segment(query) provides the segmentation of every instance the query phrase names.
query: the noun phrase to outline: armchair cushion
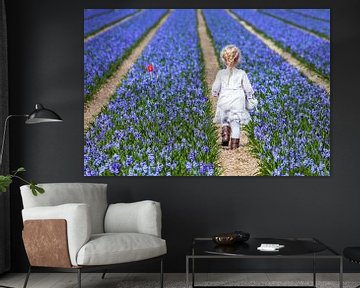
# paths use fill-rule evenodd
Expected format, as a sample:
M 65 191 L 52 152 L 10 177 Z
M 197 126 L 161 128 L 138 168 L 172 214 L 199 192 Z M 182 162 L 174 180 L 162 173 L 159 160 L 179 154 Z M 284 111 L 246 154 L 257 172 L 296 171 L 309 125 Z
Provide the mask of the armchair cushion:
M 107 184 L 89 183 L 47 183 L 38 185 L 45 189 L 45 193 L 34 197 L 30 189 L 29 185 L 20 186 L 24 209 L 35 207 L 46 206 L 53 206 L 71 203 L 81 203 L 88 204 L 90 212 L 92 227 L 92 233 L 104 233 L 104 227 L 103 223 L 107 206 Z
M 73 203 L 71 204 L 67 204 L 55 206 L 47 206 L 28 208 L 22 210 L 23 221 L 29 220 L 50 219 L 65 219 L 67 223 L 67 233 L 68 245 L 71 263 L 73 266 L 77 265 L 76 256 L 80 248 L 90 239 L 91 231 L 91 221 L 89 209 L 88 205 L 84 204 L 77 204 Z
M 161 212 L 160 203 L 154 201 L 147 200 L 139 202 L 112 204 L 109 206 L 105 216 L 104 228 L 106 233 L 139 233 L 148 234 L 161 237 Z
M 77 257 L 77 265 L 104 265 L 122 263 L 143 260 L 159 256 L 166 253 L 166 241 L 155 236 L 137 233 L 106 233 L 102 234 L 93 234 L 90 239 L 80 250 Z

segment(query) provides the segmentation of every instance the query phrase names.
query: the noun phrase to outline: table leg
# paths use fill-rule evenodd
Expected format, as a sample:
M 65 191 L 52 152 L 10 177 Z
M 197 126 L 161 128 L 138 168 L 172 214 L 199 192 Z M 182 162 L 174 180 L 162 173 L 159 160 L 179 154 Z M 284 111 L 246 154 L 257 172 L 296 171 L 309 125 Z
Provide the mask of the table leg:
M 186 257 L 186 288 L 190 287 L 189 286 L 189 259 L 190 258 Z
M 192 258 L 192 287 L 194 288 L 195 286 L 195 258 Z
M 340 257 L 340 266 L 339 281 L 339 287 L 342 288 L 343 288 L 343 257 Z
M 313 262 L 313 286 L 316 287 L 316 257 L 314 253 Z
M 192 252 L 192 257 L 193 255 L 192 260 L 192 287 L 194 288 L 195 286 L 195 259 L 194 254 L 195 256 L 195 250 L 193 245 Z

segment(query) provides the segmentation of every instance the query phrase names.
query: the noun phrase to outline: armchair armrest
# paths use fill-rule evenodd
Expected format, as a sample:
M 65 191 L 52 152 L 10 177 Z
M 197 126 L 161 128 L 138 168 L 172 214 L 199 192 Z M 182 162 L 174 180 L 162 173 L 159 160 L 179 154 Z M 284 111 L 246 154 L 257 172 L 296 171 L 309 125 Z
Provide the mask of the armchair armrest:
M 76 256 L 80 248 L 89 240 L 91 233 L 91 225 L 89 209 L 88 205 L 80 203 L 73 203 L 69 204 L 65 204 L 56 206 L 47 206 L 28 208 L 22 210 L 23 221 L 32 220 L 59 219 L 64 219 L 66 222 L 66 227 L 68 247 L 70 259 L 73 266 L 77 266 Z M 35 234 L 33 241 L 39 241 L 41 237 L 39 234 L 35 239 Z M 49 243 L 45 243 L 43 244 L 49 245 Z
M 119 233 L 123 232 L 132 233 L 140 233 L 153 235 L 161 238 L 161 210 L 160 203 L 150 200 L 140 201 L 141 202 L 110 204 L 105 216 L 104 228 L 106 233 Z

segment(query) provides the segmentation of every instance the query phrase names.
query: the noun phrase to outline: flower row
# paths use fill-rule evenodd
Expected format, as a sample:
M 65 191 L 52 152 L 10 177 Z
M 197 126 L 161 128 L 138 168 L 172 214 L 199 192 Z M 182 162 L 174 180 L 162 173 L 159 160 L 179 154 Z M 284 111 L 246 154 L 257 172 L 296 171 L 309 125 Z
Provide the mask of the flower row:
M 294 13 L 301 14 L 305 16 L 310 17 L 321 20 L 325 21 L 330 22 L 330 9 L 290 9 L 288 10 Z
M 104 14 L 111 12 L 114 9 L 84 9 L 84 19 L 86 20 Z
M 277 17 L 281 20 L 285 21 L 300 27 L 300 28 L 304 28 L 322 36 L 325 36 L 326 38 L 330 38 L 330 23 L 305 16 L 301 14 L 291 12 L 285 9 L 263 9 L 261 11 L 273 16 Z
M 132 67 L 105 110 L 100 114 L 85 135 L 84 160 L 84 175 L 89 176 L 101 176 L 120 175 L 127 176 L 140 175 L 144 176 L 167 175 L 183 176 L 188 175 L 217 175 L 219 171 L 216 165 L 218 149 L 216 142 L 217 136 L 216 131 L 212 123 L 211 105 L 206 96 L 203 75 L 204 71 L 197 31 L 197 20 L 195 10 L 174 10 L 144 50 L 142 54 Z
M 111 13 L 106 13 L 90 19 L 84 21 L 84 37 L 89 36 L 87 35 L 93 34 L 102 29 L 114 23 L 115 22 L 119 21 L 127 16 L 131 15 L 137 11 L 136 9 L 118 9 L 110 12 Z
M 324 90 L 313 84 L 298 71 L 277 54 L 270 49 L 259 39 L 244 28 L 227 13 L 222 10 L 203 10 L 210 34 L 212 38 L 218 55 L 225 44 L 232 43 L 240 47 L 243 57 L 241 66 L 248 74 L 255 91 L 255 95 L 259 100 L 258 110 L 253 115 L 252 120 L 246 128 L 250 141 L 251 150 L 260 160 L 260 174 L 265 175 L 329 175 L 330 171 L 330 103 L 329 96 Z
M 105 80 L 110 77 L 127 54 L 144 36 L 161 18 L 165 14 L 167 10 L 163 9 L 155 10 L 146 10 L 142 13 L 121 24 L 114 27 L 90 40 L 85 43 L 84 52 L 84 93 L 85 101 L 90 100 L 92 96 Z
M 262 13 L 255 10 L 247 9 L 236 9 L 232 11 L 241 18 L 252 25 L 258 30 L 275 41 L 285 49 L 310 66 L 325 77 L 329 79 L 330 77 L 330 43 L 327 41 L 283 22 L 270 16 L 265 15 Z

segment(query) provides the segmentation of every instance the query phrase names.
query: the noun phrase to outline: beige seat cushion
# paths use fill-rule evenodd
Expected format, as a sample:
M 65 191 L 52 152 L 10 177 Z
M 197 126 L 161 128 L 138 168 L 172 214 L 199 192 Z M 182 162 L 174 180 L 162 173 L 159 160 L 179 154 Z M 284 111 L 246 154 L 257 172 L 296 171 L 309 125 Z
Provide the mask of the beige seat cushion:
M 79 250 L 77 258 L 77 265 L 102 265 L 123 263 L 147 259 L 166 254 L 166 241 L 158 237 L 146 234 L 134 233 L 105 233 L 101 234 L 95 234 L 91 236 L 89 241 Z
M 124 203 L 110 204 L 105 215 L 104 227 L 105 233 L 139 233 L 148 234 L 161 237 L 161 212 L 160 203 L 148 200 L 130 203 Z

